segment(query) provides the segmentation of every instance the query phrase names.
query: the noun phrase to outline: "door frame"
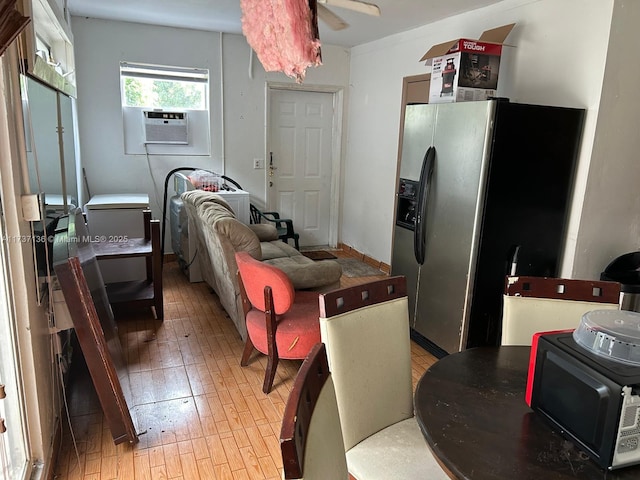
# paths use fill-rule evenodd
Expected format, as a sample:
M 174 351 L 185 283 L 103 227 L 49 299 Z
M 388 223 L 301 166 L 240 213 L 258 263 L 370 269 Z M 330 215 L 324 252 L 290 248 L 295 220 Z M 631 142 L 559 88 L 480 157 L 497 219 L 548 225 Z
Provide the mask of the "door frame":
M 283 90 L 303 92 L 328 93 L 333 95 L 332 137 L 331 148 L 331 168 L 329 226 L 329 247 L 336 248 L 338 241 L 338 230 L 339 208 L 341 196 L 340 188 L 342 159 L 344 150 L 343 143 L 343 128 L 344 88 L 339 86 L 304 85 L 276 82 L 266 82 L 265 127 L 265 159 L 268 159 L 271 148 L 271 126 L 270 121 L 272 94 L 273 90 Z M 270 203 L 268 170 L 265 163 L 264 174 L 264 181 L 265 203 L 268 209 L 274 208 Z

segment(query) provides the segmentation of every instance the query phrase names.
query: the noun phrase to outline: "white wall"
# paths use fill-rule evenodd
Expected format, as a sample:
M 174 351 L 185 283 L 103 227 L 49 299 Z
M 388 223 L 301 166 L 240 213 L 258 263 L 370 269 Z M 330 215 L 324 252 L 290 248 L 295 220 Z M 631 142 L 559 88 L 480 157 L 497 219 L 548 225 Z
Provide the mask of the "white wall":
M 265 169 L 253 170 L 253 158 L 266 158 L 265 98 L 267 82 L 295 83 L 279 72 L 267 74 L 254 56 L 250 73 L 250 49 L 243 36 L 138 24 L 72 17 L 72 30 L 74 35 L 78 83 L 78 110 L 82 163 L 86 171 L 91 194 L 136 192 L 149 194 L 154 217 L 161 218 L 164 181 L 168 172 L 177 167 L 190 166 L 217 171 L 236 180 L 260 202 L 265 198 Z M 179 66 L 208 68 L 210 72 L 211 156 L 150 156 L 151 172 L 145 155 L 125 155 L 124 150 L 118 64 L 122 60 L 136 62 Z M 329 85 L 346 88 L 349 76 L 349 51 L 339 47 L 323 46 L 323 67 L 308 70 L 304 86 Z M 169 199 L 173 194 L 170 181 Z M 165 245 L 171 245 L 167 235 Z
M 268 158 L 268 141 L 266 137 L 266 84 L 290 83 L 292 88 L 296 83 L 281 73 L 265 73 L 254 53 L 251 74 L 254 78 L 249 77 L 250 49 L 243 35 L 228 35 L 224 34 L 224 89 L 225 167 L 226 175 L 239 181 L 245 189 L 263 205 L 266 199 L 265 180 L 265 170 L 253 170 L 253 158 Z M 349 80 L 349 50 L 341 47 L 322 45 L 323 66 L 308 69 L 302 88 L 326 87 L 347 89 Z
M 635 0 L 616 0 L 613 16 L 600 110 L 599 109 L 588 182 L 585 189 L 584 206 L 577 239 L 577 246 L 573 272 L 574 278 L 590 278 L 604 269 L 613 259 L 622 254 L 638 250 L 640 246 L 640 196 L 638 186 L 640 179 L 640 136 L 638 130 L 640 123 L 640 92 L 637 85 L 640 75 L 640 65 L 637 61 L 637 27 L 640 22 L 640 3 Z
M 498 4 L 437 22 L 417 29 L 354 48 L 351 52 L 351 72 L 347 155 L 345 163 L 345 181 L 341 226 L 341 241 L 374 258 L 390 263 L 391 251 L 402 77 L 427 72 L 431 69 L 418 62 L 430 46 L 458 37 L 478 37 L 484 30 L 515 22 L 516 26 L 505 42 L 516 46 L 504 50 L 497 95 L 509 97 L 513 101 L 579 107 L 588 109 L 578 173 L 578 183 L 585 184 L 594 135 L 607 50 L 613 0 L 506 0 Z M 577 195 L 572 214 L 570 238 L 576 238 L 582 196 Z M 367 172 L 365 182 L 361 172 Z
M 160 217 L 164 179 L 167 172 L 179 166 L 190 166 L 220 171 L 221 165 L 220 153 L 221 147 L 220 103 L 218 94 L 220 54 L 219 37 L 211 33 L 199 31 L 183 31 L 172 28 L 159 28 L 143 25 L 72 17 L 72 29 L 74 33 L 78 88 L 78 110 L 81 157 L 91 195 L 110 193 L 149 193 L 155 218 Z M 188 156 L 170 157 L 152 154 L 148 159 L 145 155 L 125 155 L 120 91 L 119 62 L 124 61 L 204 68 L 210 69 L 211 85 L 211 126 L 212 156 Z
M 620 186 L 631 192 L 624 178 L 624 164 L 617 163 L 616 175 L 605 183 L 595 178 L 613 170 L 602 158 L 625 143 L 624 159 L 630 162 L 636 146 L 627 141 L 635 135 L 618 128 L 619 108 L 628 105 L 626 118 L 634 119 L 633 102 L 626 101 L 633 92 L 633 76 L 623 78 L 616 73 L 628 70 L 633 53 L 624 50 L 625 40 L 631 49 L 629 19 L 638 15 L 632 0 L 506 0 L 501 3 L 351 49 L 323 46 L 324 66 L 309 71 L 304 85 L 337 85 L 346 89 L 345 133 L 339 240 L 376 259 L 390 263 L 402 77 L 430 71 L 418 60 L 431 45 L 460 36 L 477 37 L 484 30 L 515 21 L 503 57 L 498 94 L 514 101 L 580 107 L 587 110 L 562 275 L 594 278 L 612 256 L 637 247 L 638 220 L 631 214 L 636 200 L 620 193 Z M 217 170 L 239 181 L 259 203 L 265 199 L 265 170 L 253 170 L 252 159 L 267 157 L 265 110 L 267 82 L 293 82 L 281 74 L 266 74 L 254 57 L 251 73 L 249 48 L 242 36 L 89 19 L 74 17 L 72 25 L 76 47 L 81 150 L 92 193 L 139 191 L 150 193 L 157 218 L 165 173 L 178 166 L 189 165 Z M 151 157 L 155 188 L 144 157 L 123 155 L 119 89 L 117 70 L 119 60 L 207 67 L 211 71 L 212 128 L 212 155 L 208 157 Z M 607 61 L 609 37 L 614 6 L 621 11 L 615 27 L 621 30 L 610 53 L 621 52 Z M 583 212 L 582 206 L 593 147 L 595 168 Z M 603 97 L 608 115 L 599 117 L 606 61 L 610 62 Z M 611 228 L 604 237 L 596 225 L 606 219 Z M 616 203 L 607 202 L 605 194 L 615 190 L 618 195 Z M 619 83 L 625 93 L 615 103 Z M 627 213 L 612 221 L 611 211 Z M 582 244 L 575 255 L 579 235 Z M 611 231 L 616 232 L 616 241 L 611 241 Z M 594 210 L 598 214 L 592 222 L 590 215 Z

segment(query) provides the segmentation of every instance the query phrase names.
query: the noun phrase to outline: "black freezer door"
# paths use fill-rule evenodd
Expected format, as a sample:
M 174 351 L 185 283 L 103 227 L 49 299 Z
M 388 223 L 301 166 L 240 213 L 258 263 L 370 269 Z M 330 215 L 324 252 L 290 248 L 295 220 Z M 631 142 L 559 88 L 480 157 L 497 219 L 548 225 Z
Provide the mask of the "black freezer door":
M 511 254 L 519 247 L 515 274 L 520 275 L 557 277 L 559 273 L 561 257 L 565 242 L 567 218 L 570 206 L 576 160 L 579 152 L 585 110 L 580 109 L 498 102 L 494 122 L 494 132 L 481 233 L 466 346 L 498 345 L 501 333 L 502 295 L 504 288 L 504 277 L 511 268 Z

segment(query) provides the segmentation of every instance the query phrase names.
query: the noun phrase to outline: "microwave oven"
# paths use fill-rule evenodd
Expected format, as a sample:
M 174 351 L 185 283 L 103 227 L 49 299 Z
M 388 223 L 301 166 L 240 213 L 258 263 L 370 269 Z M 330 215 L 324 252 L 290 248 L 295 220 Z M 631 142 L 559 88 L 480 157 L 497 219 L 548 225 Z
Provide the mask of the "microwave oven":
M 640 366 L 616 361 L 590 351 L 575 341 L 571 330 L 535 334 L 532 343 L 526 393 L 527 404 L 536 412 L 550 421 L 552 426 L 556 428 L 585 452 L 603 469 L 615 469 L 640 463 Z

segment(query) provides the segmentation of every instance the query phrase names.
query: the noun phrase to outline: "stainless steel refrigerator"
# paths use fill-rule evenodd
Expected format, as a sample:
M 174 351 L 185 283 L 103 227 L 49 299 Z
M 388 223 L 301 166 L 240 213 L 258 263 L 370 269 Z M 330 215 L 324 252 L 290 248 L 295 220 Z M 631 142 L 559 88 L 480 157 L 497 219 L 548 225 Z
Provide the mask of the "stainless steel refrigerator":
M 472 347 L 499 344 L 501 329 L 502 296 L 506 274 L 557 276 L 564 240 L 565 228 L 585 110 L 579 109 L 513 103 L 502 98 L 485 101 L 407 106 L 397 186 L 391 274 L 407 276 L 412 333 L 415 340 L 438 356 Z

